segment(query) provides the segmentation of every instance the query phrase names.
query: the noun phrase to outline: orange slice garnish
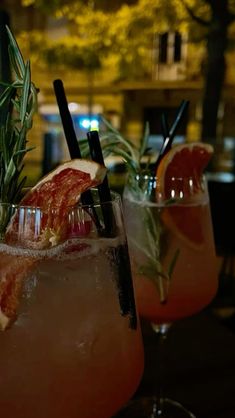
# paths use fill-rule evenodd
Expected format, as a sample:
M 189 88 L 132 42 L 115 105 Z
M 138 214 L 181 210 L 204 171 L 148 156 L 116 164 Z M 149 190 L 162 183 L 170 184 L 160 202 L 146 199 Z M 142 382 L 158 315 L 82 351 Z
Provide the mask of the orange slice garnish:
M 213 154 L 213 148 L 209 144 L 199 143 L 192 143 L 190 144 L 183 144 L 175 146 L 163 157 L 156 172 L 157 182 L 157 191 L 164 200 L 173 200 L 178 201 L 178 205 L 170 204 L 163 212 L 162 219 L 167 227 L 183 239 L 190 245 L 196 247 L 200 247 L 204 240 L 203 226 L 201 220 L 203 217 L 203 205 L 197 205 L 202 192 L 201 177 Z M 191 202 L 190 206 L 183 206 L 186 200 Z M 187 179 L 183 184 L 181 180 L 176 180 L 184 178 Z

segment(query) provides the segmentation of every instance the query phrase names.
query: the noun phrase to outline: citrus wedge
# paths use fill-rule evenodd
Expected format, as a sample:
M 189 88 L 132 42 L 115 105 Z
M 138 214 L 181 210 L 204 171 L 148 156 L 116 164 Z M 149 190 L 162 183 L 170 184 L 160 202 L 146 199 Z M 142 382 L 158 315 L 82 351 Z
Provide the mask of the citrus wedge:
M 36 261 L 26 257 L 16 256 L 5 252 L 4 256 L 2 255 L 0 263 L 0 275 L 1 273 L 0 282 L 0 331 L 8 327 L 10 323 L 16 318 L 16 313 L 19 302 L 20 297 L 25 276 L 28 275 L 33 266 Z
M 182 144 L 174 146 L 162 159 L 157 169 L 156 175 L 158 179 L 158 186 L 166 199 L 171 197 L 172 178 L 187 178 L 191 177 L 195 182 L 195 183 L 200 189 L 199 181 L 213 154 L 213 148 L 211 145 L 203 143 L 192 143 L 190 144 Z
M 40 216 L 40 224 L 35 226 L 35 222 L 39 221 L 36 216 L 26 218 L 27 225 L 19 228 L 19 214 L 16 215 L 8 227 L 5 236 L 5 242 L 9 244 L 20 244 L 26 247 L 37 249 L 46 248 L 59 243 L 67 236 L 67 218 L 65 217 L 68 207 L 74 206 L 80 199 L 81 194 L 85 192 L 86 190 L 99 184 L 103 181 L 106 171 L 105 167 L 92 161 L 81 159 L 75 159 L 60 165 L 54 170 L 40 180 L 24 197 L 20 203 L 20 206 L 31 207 L 39 207 L 41 211 Z M 35 235 L 35 230 L 40 228 L 40 234 Z
M 27 207 L 31 206 L 38 207 L 43 210 L 43 215 L 40 214 L 40 233 L 35 235 L 37 215 L 25 222 L 22 228 L 20 215 L 16 212 L 9 224 L 5 236 L 5 244 L 32 249 L 48 248 L 61 242 L 66 238 L 68 230 L 66 229 L 67 219 L 65 215 L 68 207 L 75 205 L 79 200 L 82 193 L 91 188 L 101 183 L 106 175 L 106 168 L 92 161 L 80 159 L 76 159 L 62 164 L 43 178 L 24 196 L 19 205 Z M 4 330 L 13 322 L 17 315 L 17 310 L 19 303 L 24 281 L 38 260 L 34 257 L 25 256 L 4 252 L 4 244 L 3 246 L 0 261 L 0 330 Z M 89 221 L 85 221 L 84 228 L 78 226 L 70 232 L 72 237 L 79 229 L 79 233 L 88 234 L 90 229 Z M 51 208 L 56 211 L 54 217 Z M 20 234 L 23 228 L 24 233 Z
M 210 160 L 213 153 L 213 149 L 209 144 L 199 143 L 192 143 L 190 144 L 183 144 L 175 146 L 164 156 L 160 163 L 156 173 L 157 180 L 157 191 L 164 200 L 174 200 L 178 203 L 170 205 L 164 209 L 162 217 L 165 224 L 169 229 L 174 231 L 179 237 L 195 248 L 201 247 L 204 237 L 203 229 L 201 220 L 203 217 L 203 205 L 198 204 L 202 192 L 201 177 L 206 167 Z M 186 201 L 191 202 L 190 206 L 183 206 Z M 186 179 L 186 182 L 178 181 L 181 178 Z M 171 181 L 173 177 L 176 181 Z

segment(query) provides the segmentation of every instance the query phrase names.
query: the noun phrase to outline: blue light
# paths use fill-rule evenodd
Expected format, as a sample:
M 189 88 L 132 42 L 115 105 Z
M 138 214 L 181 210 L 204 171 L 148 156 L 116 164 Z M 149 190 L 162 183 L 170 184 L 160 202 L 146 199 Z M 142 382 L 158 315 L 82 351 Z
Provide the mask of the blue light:
M 97 118 L 92 117 L 91 119 L 87 117 L 80 117 L 79 120 L 79 124 L 80 128 L 84 129 L 85 130 L 91 129 L 92 130 L 97 130 L 99 126 L 99 122 Z
M 80 120 L 80 126 L 85 129 L 89 129 L 90 125 L 90 120 L 86 118 L 84 118 Z

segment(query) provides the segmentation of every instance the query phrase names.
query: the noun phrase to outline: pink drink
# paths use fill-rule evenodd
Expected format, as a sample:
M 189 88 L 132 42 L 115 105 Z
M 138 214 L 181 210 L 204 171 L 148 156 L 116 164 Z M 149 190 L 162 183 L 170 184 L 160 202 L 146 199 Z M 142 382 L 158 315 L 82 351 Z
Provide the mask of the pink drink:
M 0 409 L 2 418 L 110 418 L 131 396 L 137 387 L 143 371 L 143 352 L 139 324 L 135 330 L 130 323 L 130 315 L 122 315 L 119 300 L 120 287 L 117 260 L 113 257 L 122 244 L 118 238 L 110 239 L 79 240 L 75 239 L 51 249 L 38 251 L 18 249 L 2 245 L 0 249 L 0 261 L 7 252 L 18 258 L 20 263 L 27 261 L 32 257 L 36 260 L 35 266 L 25 282 L 17 320 L 6 331 L 0 331 Z
M 182 210 L 183 222 L 194 231 L 200 230 L 202 234 L 200 244 L 189 240 L 173 222 L 168 215 L 169 201 L 165 206 L 164 202 L 159 204 L 146 201 L 137 201 L 130 190 L 126 189 L 124 199 L 124 208 L 126 227 L 134 277 L 135 281 L 137 302 L 140 315 L 157 324 L 168 323 L 196 313 L 209 304 L 215 295 L 217 288 L 217 270 L 212 228 L 208 197 L 207 193 L 203 194 L 193 203 L 181 205 L 180 201 L 172 204 L 170 210 Z M 158 276 L 157 270 L 164 274 L 169 271 L 170 266 L 174 266 L 171 277 L 167 280 L 164 276 Z M 153 241 L 153 230 L 159 231 L 160 236 L 159 243 Z M 154 251 L 160 255 L 158 260 L 160 267 L 154 261 Z M 195 219 L 192 213 L 197 215 Z

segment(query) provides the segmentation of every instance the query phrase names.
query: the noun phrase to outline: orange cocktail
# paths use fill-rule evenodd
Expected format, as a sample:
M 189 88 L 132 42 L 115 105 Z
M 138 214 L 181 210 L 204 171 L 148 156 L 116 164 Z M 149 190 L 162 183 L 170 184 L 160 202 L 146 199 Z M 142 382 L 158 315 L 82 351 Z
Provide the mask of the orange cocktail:
M 118 239 L 88 240 L 74 239 L 49 251 L 29 251 L 6 246 L 0 246 L 0 260 L 6 260 L 13 256 L 16 264 L 36 262 L 25 280 L 17 320 L 10 328 L 0 333 L 0 407 L 2 416 L 18 418 L 58 418 L 63 417 L 76 418 L 80 416 L 84 418 L 109 418 L 127 401 L 138 385 L 143 367 L 143 355 L 139 325 L 136 330 L 131 328 L 129 315 L 122 317 L 119 301 L 119 274 L 115 265 L 115 260 L 122 244 Z M 4 265 L 0 262 L 0 272 L 4 275 Z
M 1 416 L 12 418 L 110 418 L 126 403 L 138 386 L 143 370 L 143 348 L 138 318 L 136 314 L 130 267 L 122 218 L 120 198 L 114 194 L 112 201 L 100 203 L 96 189 L 91 191 L 95 206 L 87 205 L 66 206 L 74 195 L 74 186 L 78 190 L 79 181 L 92 182 L 80 169 L 85 167 L 78 162 L 67 172 L 67 166 L 64 174 L 70 187 L 70 192 L 60 196 L 55 173 L 46 179 L 23 200 L 24 206 L 0 205 L 1 218 L 7 225 L 0 244 L 0 406 Z M 114 226 L 112 231 L 107 231 L 103 226 L 103 213 L 111 212 Z M 27 199 L 32 200 L 40 195 L 41 206 L 27 206 Z M 55 204 L 56 193 L 60 204 L 55 206 L 46 206 L 50 196 Z M 49 195 L 41 195 L 41 184 L 44 190 L 54 191 Z M 99 226 L 94 219 L 95 212 L 99 220 Z M 63 168 L 58 170 L 61 178 L 63 172 Z
M 178 319 L 192 315 L 208 305 L 214 296 L 217 289 L 217 280 L 214 245 L 212 237 L 211 221 L 208 200 L 201 201 L 193 206 L 185 206 L 175 205 L 171 207 L 172 211 L 183 210 L 183 222 L 189 222 L 189 229 L 194 229 L 195 215 L 197 215 L 198 221 L 197 227 L 201 232 L 200 242 L 194 242 L 181 235 L 177 229 L 170 229 L 167 223 L 167 212 L 169 208 L 162 205 L 153 204 L 146 202 L 141 205 L 131 199 L 131 195 L 126 194 L 125 203 L 126 222 L 131 256 L 136 287 L 136 293 L 140 315 L 154 322 L 161 323 L 172 322 Z M 162 234 L 162 253 L 160 257 L 161 264 L 160 268 L 163 275 L 159 275 L 157 267 L 153 260 L 154 252 L 149 251 L 147 242 L 149 232 L 144 228 L 146 210 L 151 214 L 153 222 L 157 219 L 161 222 Z M 176 257 L 176 259 L 171 277 L 167 277 L 168 270 Z
M 210 303 L 215 295 L 217 288 L 217 271 L 211 219 L 208 193 L 205 180 L 200 174 L 190 176 L 185 173 L 183 177 L 177 177 L 177 171 L 171 178 L 168 173 L 160 173 L 159 176 L 167 175 L 167 177 L 152 177 L 145 174 L 140 174 L 126 186 L 124 196 L 125 219 L 134 277 L 139 311 L 141 315 L 157 324 L 170 323 L 178 319 L 189 316 L 199 311 Z

